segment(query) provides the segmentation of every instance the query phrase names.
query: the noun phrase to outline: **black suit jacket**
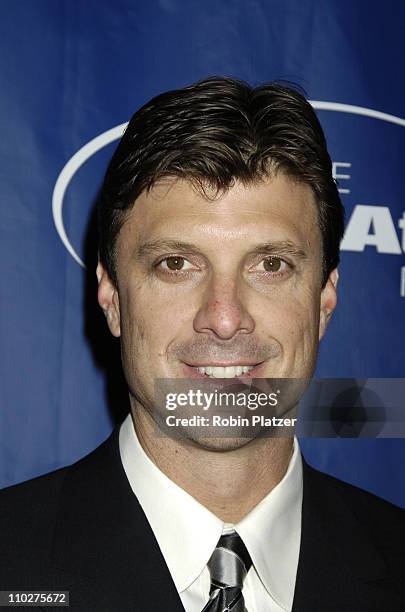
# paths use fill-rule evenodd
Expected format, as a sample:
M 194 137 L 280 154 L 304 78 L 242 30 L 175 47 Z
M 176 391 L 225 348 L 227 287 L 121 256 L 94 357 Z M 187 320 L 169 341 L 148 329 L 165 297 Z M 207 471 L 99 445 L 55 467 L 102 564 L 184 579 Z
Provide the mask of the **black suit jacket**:
M 117 427 L 108 440 L 87 456 L 72 466 L 0 491 L 0 590 L 70 590 L 70 609 L 75 612 L 180 612 L 184 610 L 172 579 L 144 513 L 130 487 L 120 459 Z M 293 608 L 294 612 L 403 612 L 405 608 L 405 536 L 404 511 L 370 494 L 310 468 L 304 461 L 304 485 L 301 546 Z

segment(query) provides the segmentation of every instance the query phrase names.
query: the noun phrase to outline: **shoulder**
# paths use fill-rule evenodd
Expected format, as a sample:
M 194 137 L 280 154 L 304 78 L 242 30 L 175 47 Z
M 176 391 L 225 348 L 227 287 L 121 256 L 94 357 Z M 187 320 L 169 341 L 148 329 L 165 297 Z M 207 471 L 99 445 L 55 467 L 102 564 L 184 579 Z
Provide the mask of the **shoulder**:
M 51 511 L 52 505 L 57 500 L 59 492 L 70 467 L 65 467 L 55 471 L 9 487 L 0 490 L 0 528 L 3 533 L 7 533 L 6 527 L 14 525 L 23 529 L 32 522 L 37 520 L 37 517 L 44 514 L 48 515 Z
M 0 528 L 2 553 L 0 557 L 0 588 L 19 588 L 23 585 L 30 584 L 30 577 L 41 575 L 49 557 L 52 546 L 53 528 L 57 511 L 59 494 L 69 469 L 63 468 L 47 475 L 38 477 L 20 484 L 9 487 L 0 491 Z
M 110 436 L 95 449 L 74 463 L 46 474 L 0 490 L 0 520 L 15 519 L 15 512 L 34 514 L 38 511 L 42 511 L 56 501 L 65 481 L 70 478 L 71 473 L 77 471 L 83 475 L 83 486 L 86 486 L 86 477 L 89 472 L 104 468 L 106 464 L 111 463 L 119 454 L 118 441 L 119 427 L 116 427 Z
M 319 491 L 331 491 L 343 498 L 355 512 L 361 510 L 367 507 L 372 516 L 375 513 L 387 513 L 392 516 L 396 516 L 401 520 L 405 515 L 405 509 L 402 508 L 366 490 L 337 478 L 321 471 L 311 466 L 304 461 L 304 482 L 310 480 L 312 485 L 319 488 Z
M 106 455 L 113 442 L 113 436 L 109 437 L 104 443 L 75 463 L 52 472 L 0 490 L 0 530 L 2 542 L 2 553 L 6 553 L 9 560 L 18 554 L 20 563 L 22 554 L 34 551 L 36 556 L 46 555 L 50 552 L 53 530 L 57 519 L 65 489 L 73 474 L 80 474 L 79 485 L 75 490 L 76 494 L 82 490 L 84 495 L 90 485 L 91 479 L 94 479 L 94 470 L 101 466 L 104 460 L 108 461 Z M 76 498 L 77 503 L 80 504 L 80 500 Z
M 372 493 L 317 470 L 304 462 L 304 492 L 306 483 L 314 500 L 318 497 L 318 508 L 322 511 L 327 513 L 332 512 L 332 505 L 335 519 L 343 518 L 349 513 L 353 516 L 357 523 L 373 542 L 380 551 L 385 551 L 389 554 L 394 554 L 397 550 L 403 561 L 405 550 L 405 510 Z M 323 503 L 319 502 L 322 496 Z

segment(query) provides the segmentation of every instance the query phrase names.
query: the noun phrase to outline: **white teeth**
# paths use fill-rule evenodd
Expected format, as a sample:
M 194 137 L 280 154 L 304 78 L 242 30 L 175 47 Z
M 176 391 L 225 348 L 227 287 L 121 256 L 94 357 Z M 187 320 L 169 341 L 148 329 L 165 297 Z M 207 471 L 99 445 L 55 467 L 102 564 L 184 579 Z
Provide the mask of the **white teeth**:
M 205 374 L 210 377 L 217 378 L 231 378 L 242 375 L 247 373 L 255 367 L 253 366 L 237 366 L 219 367 L 215 367 L 209 366 L 207 367 L 197 367 L 198 371 L 202 374 Z

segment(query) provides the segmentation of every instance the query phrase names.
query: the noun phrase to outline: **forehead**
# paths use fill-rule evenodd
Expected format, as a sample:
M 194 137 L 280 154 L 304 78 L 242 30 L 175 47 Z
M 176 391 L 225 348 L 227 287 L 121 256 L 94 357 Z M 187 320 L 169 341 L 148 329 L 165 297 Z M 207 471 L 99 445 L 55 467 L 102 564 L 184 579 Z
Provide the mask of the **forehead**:
M 186 242 L 197 241 L 204 244 L 208 248 L 225 248 L 227 244 L 237 248 L 243 245 L 259 243 L 264 240 L 289 240 L 300 246 L 319 248 L 321 244 L 316 203 L 311 188 L 307 185 L 294 180 L 281 172 L 273 177 L 267 177 L 254 183 L 246 185 L 238 182 L 226 191 L 217 195 L 199 192 L 189 181 L 178 179 L 169 179 L 160 181 L 148 192 L 143 192 L 137 199 L 127 220 L 122 227 L 117 245 L 119 250 L 138 246 L 144 242 L 165 239 L 182 240 Z

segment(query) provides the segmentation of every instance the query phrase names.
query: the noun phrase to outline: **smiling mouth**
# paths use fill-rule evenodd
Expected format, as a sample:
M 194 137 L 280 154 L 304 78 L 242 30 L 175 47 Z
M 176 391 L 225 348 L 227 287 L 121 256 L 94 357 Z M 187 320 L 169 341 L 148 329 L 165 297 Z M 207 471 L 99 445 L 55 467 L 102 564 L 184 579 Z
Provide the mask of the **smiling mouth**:
M 248 365 L 229 365 L 225 366 L 213 365 L 197 365 L 185 364 L 187 368 L 193 372 L 193 377 L 202 378 L 209 378 L 213 379 L 217 378 L 221 379 L 228 378 L 228 379 L 242 377 L 252 377 L 252 371 L 264 362 L 260 362 L 260 363 Z
M 209 366 L 197 367 L 197 370 L 202 374 L 207 376 L 211 378 L 232 378 L 247 374 L 256 367 L 252 365 L 250 366 Z

